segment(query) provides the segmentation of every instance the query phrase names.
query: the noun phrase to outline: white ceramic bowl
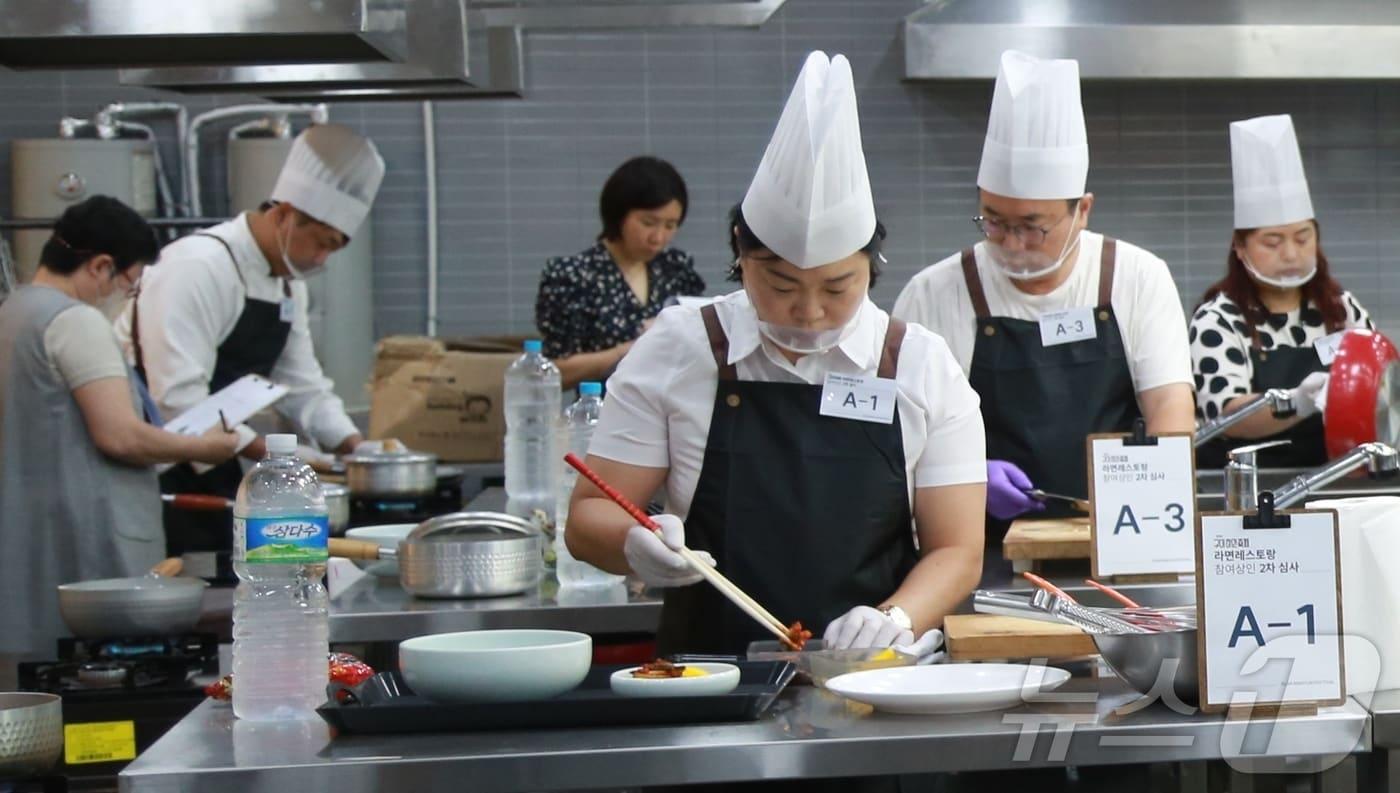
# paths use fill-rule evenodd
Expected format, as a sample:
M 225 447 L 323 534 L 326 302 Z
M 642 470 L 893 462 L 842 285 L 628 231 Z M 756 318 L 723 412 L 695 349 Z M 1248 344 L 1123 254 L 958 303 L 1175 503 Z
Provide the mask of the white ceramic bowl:
M 491 702 L 543 700 L 570 691 L 581 683 L 590 668 L 592 653 L 592 639 L 589 635 L 569 631 L 516 629 L 472 631 L 421 636 L 401 642 L 399 646 L 399 667 L 405 682 L 416 692 L 434 700 L 446 702 Z
M 398 543 L 420 524 L 386 524 L 353 528 L 346 530 L 345 536 L 349 539 L 375 543 L 386 549 L 397 549 Z M 361 561 L 356 561 L 366 572 L 383 577 L 397 578 L 399 574 L 399 566 L 397 560 L 383 560 Z
M 703 676 L 655 679 L 633 677 L 632 673 L 641 667 L 632 667 L 614 672 L 610 678 L 611 689 L 618 695 L 632 697 L 675 697 L 721 695 L 729 693 L 737 687 L 740 679 L 739 667 L 725 663 L 687 663 L 686 667 L 695 667 L 709 673 Z

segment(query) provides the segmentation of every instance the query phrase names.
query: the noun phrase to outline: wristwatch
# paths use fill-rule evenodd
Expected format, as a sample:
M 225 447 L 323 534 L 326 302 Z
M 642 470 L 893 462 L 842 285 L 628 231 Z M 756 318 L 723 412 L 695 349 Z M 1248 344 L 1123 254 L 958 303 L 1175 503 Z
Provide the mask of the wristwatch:
M 912 621 L 906 612 L 898 606 L 886 604 L 877 608 L 877 610 L 886 616 L 900 629 L 906 631 L 912 631 Z

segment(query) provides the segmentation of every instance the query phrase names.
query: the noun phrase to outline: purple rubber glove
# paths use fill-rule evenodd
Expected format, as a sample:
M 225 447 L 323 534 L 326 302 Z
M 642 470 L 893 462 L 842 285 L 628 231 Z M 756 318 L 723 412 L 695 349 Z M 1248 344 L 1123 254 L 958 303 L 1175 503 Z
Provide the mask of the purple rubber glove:
M 1026 492 L 1034 487 L 1025 473 L 1013 463 L 1001 460 L 988 460 L 987 465 L 987 512 L 999 520 L 1009 520 L 1028 512 L 1045 510 L 1045 504 L 1032 498 Z

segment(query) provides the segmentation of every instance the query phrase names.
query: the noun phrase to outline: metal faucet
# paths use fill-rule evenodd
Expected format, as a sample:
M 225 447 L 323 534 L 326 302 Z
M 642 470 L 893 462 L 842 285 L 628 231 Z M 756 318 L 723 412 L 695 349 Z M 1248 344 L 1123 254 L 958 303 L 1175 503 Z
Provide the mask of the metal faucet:
M 1195 433 L 1194 445 L 1198 448 L 1226 432 L 1229 429 L 1268 407 L 1275 418 L 1288 418 L 1296 414 L 1292 391 L 1287 389 L 1270 389 L 1255 398 L 1242 408 L 1200 426 Z
M 1258 468 L 1256 457 L 1258 452 L 1266 449 L 1289 444 L 1290 440 L 1280 440 L 1239 447 L 1228 452 L 1228 461 L 1224 471 L 1224 488 L 1225 508 L 1232 511 L 1253 509 L 1257 506 L 1258 482 Z
M 1372 479 L 1388 478 L 1400 475 L 1400 454 L 1394 448 L 1379 441 L 1360 445 L 1347 454 L 1312 472 L 1300 475 L 1274 491 L 1276 508 L 1283 508 L 1300 503 L 1316 491 L 1364 466 Z M 1258 469 L 1254 455 L 1260 450 L 1288 443 L 1288 441 L 1276 441 L 1239 448 L 1228 453 L 1230 459 L 1225 469 L 1225 501 L 1227 510 L 1234 511 L 1253 509 L 1257 506 L 1258 485 L 1257 481 Z

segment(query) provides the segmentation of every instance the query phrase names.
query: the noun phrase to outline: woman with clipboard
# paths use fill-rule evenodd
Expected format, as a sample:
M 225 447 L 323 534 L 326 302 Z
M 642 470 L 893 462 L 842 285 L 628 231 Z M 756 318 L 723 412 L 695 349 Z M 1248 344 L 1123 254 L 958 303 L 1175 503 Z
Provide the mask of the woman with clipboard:
M 44 247 L 33 282 L 18 289 L 0 307 L 0 516 L 0 601 L 13 605 L 0 615 L 0 690 L 14 687 L 15 664 L 26 656 L 54 654 L 54 640 L 64 633 L 58 610 L 56 586 L 67 582 L 143 574 L 165 555 L 155 464 L 194 461 L 218 463 L 234 456 L 238 436 L 216 429 L 194 438 L 167 432 L 147 422 L 151 409 L 128 368 L 102 307 L 124 298 L 159 251 L 154 232 L 136 212 L 110 197 L 96 196 L 65 210 Z

